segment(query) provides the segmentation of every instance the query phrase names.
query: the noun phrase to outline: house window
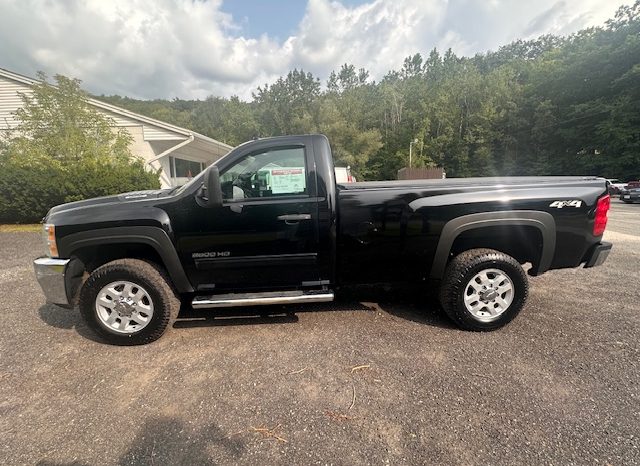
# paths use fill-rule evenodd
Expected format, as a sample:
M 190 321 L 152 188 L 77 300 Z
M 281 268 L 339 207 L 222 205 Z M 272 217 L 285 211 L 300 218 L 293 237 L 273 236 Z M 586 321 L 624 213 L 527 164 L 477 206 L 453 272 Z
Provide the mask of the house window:
M 203 170 L 203 164 L 200 162 L 196 162 L 175 157 L 170 157 L 170 176 L 173 178 L 190 178 L 195 176 Z

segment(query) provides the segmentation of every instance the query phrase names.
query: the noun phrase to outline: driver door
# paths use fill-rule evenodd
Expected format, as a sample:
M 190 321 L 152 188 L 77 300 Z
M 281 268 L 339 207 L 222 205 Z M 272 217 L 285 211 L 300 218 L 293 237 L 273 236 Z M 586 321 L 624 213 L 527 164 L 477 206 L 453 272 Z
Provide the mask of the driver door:
M 313 160 L 310 148 L 300 145 L 271 147 L 246 154 L 228 166 L 219 169 L 224 200 L 221 208 L 200 208 L 198 223 L 201 232 L 191 252 L 197 288 L 202 290 L 229 291 L 289 289 L 317 285 L 319 271 L 317 263 L 318 243 L 318 205 L 315 175 L 309 170 Z

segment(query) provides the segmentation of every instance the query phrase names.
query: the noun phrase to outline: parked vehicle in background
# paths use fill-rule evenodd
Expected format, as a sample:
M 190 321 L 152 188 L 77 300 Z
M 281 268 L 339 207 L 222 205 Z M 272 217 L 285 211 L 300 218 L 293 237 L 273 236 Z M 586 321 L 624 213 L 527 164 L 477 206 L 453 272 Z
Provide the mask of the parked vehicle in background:
M 640 181 L 631 181 L 624 186 L 620 193 L 620 198 L 623 202 L 627 203 L 631 203 L 640 201 Z
M 351 183 L 357 181 L 355 177 L 351 174 L 350 166 L 345 167 L 336 167 L 334 168 L 336 180 L 336 183 Z
M 622 182 L 618 179 L 607 179 L 610 194 L 619 194 L 624 187 L 625 187 L 625 183 Z
M 525 305 L 529 284 L 522 264 L 531 263 L 527 273 L 533 276 L 555 269 L 602 265 L 613 245 L 602 241 L 610 200 L 604 179 L 593 177 L 514 177 L 336 183 L 330 143 L 323 135 L 302 135 L 262 139 L 242 144 L 178 189 L 131 193 L 75 202 L 51 208 L 44 221 L 47 256 L 35 260 L 35 273 L 49 302 L 78 307 L 87 324 L 112 344 L 142 344 L 157 339 L 171 326 L 183 302 L 198 309 L 238 306 L 332 301 L 338 288 L 362 284 L 407 283 L 438 289 L 443 309 L 460 328 L 481 331 L 497 329 L 511 321 Z

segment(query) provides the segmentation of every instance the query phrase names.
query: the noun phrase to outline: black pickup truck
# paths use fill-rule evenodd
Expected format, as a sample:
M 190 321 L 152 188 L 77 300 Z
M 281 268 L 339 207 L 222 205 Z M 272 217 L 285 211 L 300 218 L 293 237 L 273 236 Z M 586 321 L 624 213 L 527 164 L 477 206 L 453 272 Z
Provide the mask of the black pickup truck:
M 538 275 L 552 269 L 599 265 L 606 259 L 612 244 L 601 241 L 610 203 L 605 180 L 593 177 L 530 177 L 360 182 L 336 185 L 332 155 L 328 140 L 320 134 L 262 139 L 240 145 L 181 188 L 137 192 L 70 203 L 52 208 L 43 221 L 48 256 L 35 260 L 35 272 L 48 301 L 68 308 L 77 305 L 89 325 L 110 343 L 145 344 L 159 338 L 176 317 L 182 304 L 201 308 L 332 301 L 337 288 L 359 284 L 413 282 L 420 286 L 438 287 L 442 308 L 462 329 L 491 330 L 510 322 L 524 306 L 528 292 L 528 281 L 522 265 L 529 262 L 529 275 Z

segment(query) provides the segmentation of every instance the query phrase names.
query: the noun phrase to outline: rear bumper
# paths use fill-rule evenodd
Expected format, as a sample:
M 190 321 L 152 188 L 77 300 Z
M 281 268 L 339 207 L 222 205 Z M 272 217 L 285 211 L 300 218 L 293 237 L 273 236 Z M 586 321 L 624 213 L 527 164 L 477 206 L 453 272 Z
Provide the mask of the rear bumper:
M 67 267 L 70 261 L 69 259 L 57 259 L 46 257 L 42 257 L 34 260 L 34 266 L 36 277 L 43 291 L 47 301 L 54 304 L 65 305 L 69 305 L 69 301 L 66 288 L 65 279 L 65 275 L 67 272 Z
M 601 265 L 607 258 L 612 248 L 612 244 L 608 242 L 601 242 L 592 247 L 589 254 L 587 256 L 586 262 L 584 266 L 585 268 L 597 266 Z

